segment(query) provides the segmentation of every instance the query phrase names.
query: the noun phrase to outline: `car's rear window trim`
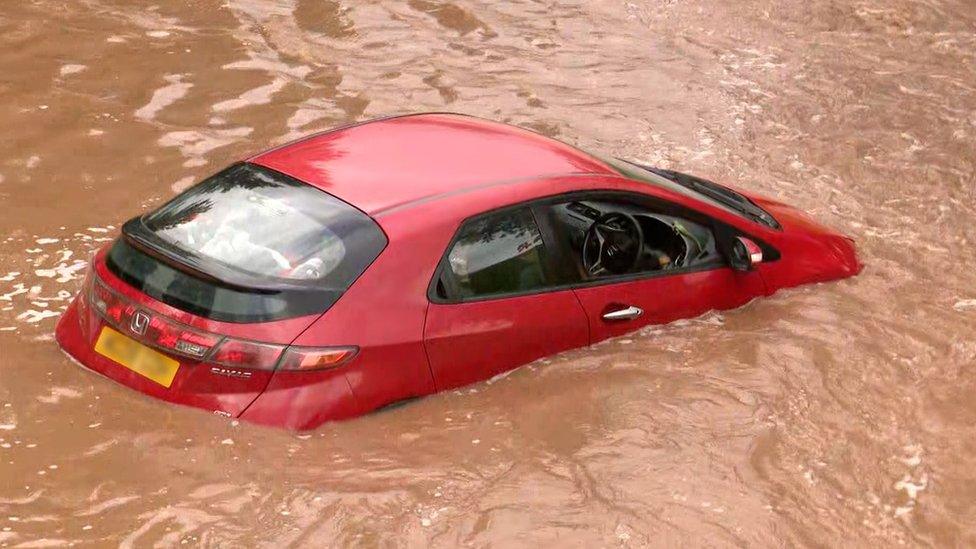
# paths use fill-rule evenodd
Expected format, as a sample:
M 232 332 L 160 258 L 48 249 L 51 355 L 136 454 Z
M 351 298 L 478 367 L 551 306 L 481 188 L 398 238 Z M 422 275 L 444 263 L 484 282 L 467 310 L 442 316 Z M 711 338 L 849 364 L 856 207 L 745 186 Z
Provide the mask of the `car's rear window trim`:
M 139 292 L 177 309 L 200 317 L 218 321 L 234 323 L 246 323 L 263 322 L 310 315 L 321 315 L 343 296 L 344 291 L 321 288 L 307 288 L 299 290 L 269 291 L 255 291 L 249 288 L 239 289 L 220 284 L 207 283 L 220 288 L 246 295 L 275 297 L 281 294 L 289 294 L 298 306 L 289 308 L 286 314 L 277 314 L 265 311 L 230 312 L 204 308 L 191 301 L 187 301 L 174 294 L 160 291 L 156 288 L 147 286 L 145 281 L 133 276 L 116 263 L 113 252 L 120 244 L 132 248 L 135 252 L 178 272 L 191 279 L 202 280 L 193 274 L 178 269 L 130 244 L 128 239 L 120 238 L 109 250 L 105 258 L 105 265 L 109 272 Z
M 140 216 L 125 223 L 122 229 L 122 236 L 134 247 L 178 270 L 190 275 L 224 287 L 256 293 L 268 293 L 293 289 L 333 289 L 321 285 L 321 281 L 315 280 L 304 283 L 290 283 L 277 279 L 265 279 L 249 275 L 232 267 L 207 258 L 191 251 L 178 248 L 155 236 L 147 229 Z
M 237 285 L 217 277 L 198 267 L 197 255 L 186 252 L 180 252 L 184 257 L 177 257 L 177 252 L 163 241 L 156 243 L 149 243 L 139 230 L 142 226 L 140 218 L 134 218 L 122 226 L 121 235 L 133 248 L 162 262 L 179 271 L 214 284 L 235 289 L 259 292 L 264 289 L 253 286 Z M 193 261 L 187 261 L 188 257 L 193 257 Z

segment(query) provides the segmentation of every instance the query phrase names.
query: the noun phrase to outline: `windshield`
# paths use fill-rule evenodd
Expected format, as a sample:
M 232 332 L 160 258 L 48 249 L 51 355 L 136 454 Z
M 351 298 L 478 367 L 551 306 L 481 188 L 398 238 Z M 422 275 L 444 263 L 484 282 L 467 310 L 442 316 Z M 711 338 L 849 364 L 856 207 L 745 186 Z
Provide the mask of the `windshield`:
M 729 188 L 704 179 L 674 171 L 655 168 L 616 158 L 599 157 L 606 163 L 627 178 L 655 185 L 724 209 L 740 216 L 773 228 L 780 229 L 779 223 L 770 214 L 743 195 Z

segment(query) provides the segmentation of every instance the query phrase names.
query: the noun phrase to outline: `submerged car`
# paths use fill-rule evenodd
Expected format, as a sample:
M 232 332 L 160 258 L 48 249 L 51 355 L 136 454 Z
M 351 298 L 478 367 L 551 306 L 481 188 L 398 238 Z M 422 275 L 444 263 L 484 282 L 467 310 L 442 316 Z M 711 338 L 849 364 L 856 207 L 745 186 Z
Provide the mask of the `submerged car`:
M 460 114 L 419 114 L 375 120 L 314 135 L 237 163 L 183 192 L 158 209 L 126 222 L 116 240 L 97 253 L 83 287 L 58 324 L 55 337 L 65 351 L 86 367 L 147 395 L 253 422 L 299 430 L 358 415 L 405 400 L 477 382 L 542 357 L 661 323 L 737 306 L 785 287 L 852 276 L 861 270 L 852 240 L 824 227 L 790 206 L 685 174 L 597 156 L 527 130 Z

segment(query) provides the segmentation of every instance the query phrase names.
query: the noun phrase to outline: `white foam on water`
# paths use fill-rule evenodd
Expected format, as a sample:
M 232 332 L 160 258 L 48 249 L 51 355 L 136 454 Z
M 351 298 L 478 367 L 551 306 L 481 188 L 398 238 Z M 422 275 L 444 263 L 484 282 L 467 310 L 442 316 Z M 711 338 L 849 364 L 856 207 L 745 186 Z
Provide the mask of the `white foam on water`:
M 961 299 L 956 302 L 952 307 L 957 311 L 964 311 L 969 310 L 976 309 L 976 299 Z
M 149 102 L 135 111 L 135 117 L 146 121 L 154 119 L 159 112 L 184 97 L 193 86 L 192 83 L 183 82 L 183 75 L 179 74 L 168 74 L 163 77 L 168 84 L 155 90 Z
M 45 319 L 60 316 L 62 312 L 46 310 L 39 311 L 32 309 L 30 309 L 16 316 L 16 319 L 31 324 L 39 322 Z
M 12 301 L 12 297 L 23 294 L 28 293 L 28 291 L 25 285 L 21 283 L 13 285 L 13 291 L 0 295 L 0 301 Z
M 36 269 L 35 274 L 40 277 L 45 278 L 53 278 L 57 275 L 56 282 L 62 283 L 77 279 L 78 277 L 75 273 L 83 269 L 87 266 L 87 262 L 82 260 L 76 260 L 70 264 L 63 262 L 52 268 L 48 269 Z
M 923 473 L 918 483 L 916 483 L 912 480 L 911 476 L 906 474 L 901 480 L 895 483 L 894 488 L 900 491 L 904 491 L 910 500 L 916 500 L 919 492 L 923 491 L 926 489 L 928 481 L 927 475 Z
M 164 147 L 177 147 L 183 156 L 187 158 L 183 165 L 187 167 L 194 167 L 208 164 L 205 155 L 216 149 L 230 144 L 245 138 L 253 132 L 253 127 L 238 127 L 233 128 L 214 130 L 184 130 L 168 132 L 158 139 L 158 143 Z
M 62 77 L 67 76 L 81 72 L 86 70 L 87 66 L 83 64 L 66 64 L 60 67 L 59 73 Z
M 151 31 L 147 31 L 145 34 L 150 37 L 155 38 L 164 38 L 169 36 L 172 34 L 168 31 L 162 30 L 155 30 Z
M 47 404 L 57 404 L 64 398 L 72 399 L 81 398 L 82 393 L 74 389 L 66 387 L 55 387 L 50 390 L 50 395 L 40 396 L 36 397 L 38 401 Z
M 171 186 L 173 192 L 179 193 L 187 189 L 193 184 L 195 180 L 195 176 L 186 176 L 173 183 Z
M 283 89 L 289 81 L 284 78 L 275 78 L 269 83 L 246 91 L 236 98 L 231 99 L 219 102 L 212 106 L 213 111 L 219 113 L 235 110 L 249 106 L 269 104 L 272 100 L 274 95 Z
M 511 375 L 518 370 L 518 368 L 514 368 L 497 374 L 489 379 L 484 383 L 490 385 L 501 380 L 506 378 Z

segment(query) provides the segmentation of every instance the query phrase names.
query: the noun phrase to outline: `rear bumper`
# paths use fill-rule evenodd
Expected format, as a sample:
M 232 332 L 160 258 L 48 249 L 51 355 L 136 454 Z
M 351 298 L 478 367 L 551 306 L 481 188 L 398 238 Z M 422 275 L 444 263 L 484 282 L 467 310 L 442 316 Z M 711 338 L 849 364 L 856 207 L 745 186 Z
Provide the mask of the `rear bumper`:
M 72 302 L 58 323 L 55 332 L 56 340 L 63 350 L 87 369 L 91 370 L 127 387 L 161 400 L 208 410 L 217 414 L 230 417 L 237 417 L 247 408 L 262 391 L 256 390 L 227 393 L 182 391 L 177 388 L 178 378 L 169 389 L 156 383 L 94 351 L 94 342 L 103 325 L 100 319 L 88 311 L 82 296 L 78 296 Z M 181 362 L 179 376 L 187 377 L 191 374 L 185 370 L 206 369 L 206 364 Z
M 264 425 L 295 430 L 312 429 L 327 421 L 349 418 L 362 413 L 342 372 L 338 370 L 317 372 L 259 372 L 264 379 L 256 382 L 254 390 L 234 391 L 232 386 L 238 381 L 211 374 L 206 363 L 182 362 L 176 379 L 170 389 L 158 384 L 94 351 L 94 343 L 103 325 L 101 319 L 89 310 L 82 294 L 75 298 L 57 324 L 55 332 L 56 341 L 66 353 L 83 367 L 136 391 L 167 402 L 203 409 L 224 417 L 239 417 L 243 420 Z M 206 391 L 209 384 L 214 391 Z

